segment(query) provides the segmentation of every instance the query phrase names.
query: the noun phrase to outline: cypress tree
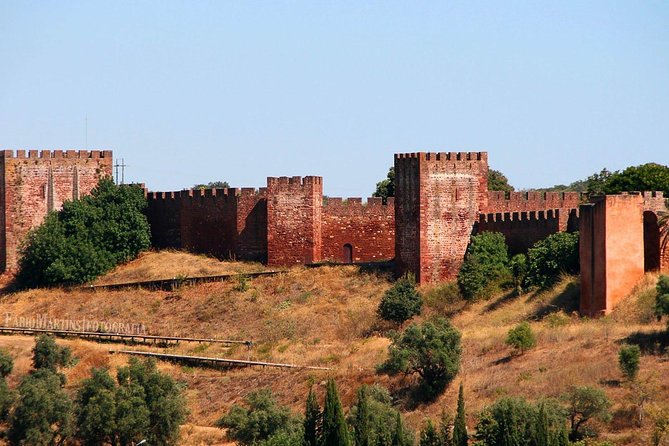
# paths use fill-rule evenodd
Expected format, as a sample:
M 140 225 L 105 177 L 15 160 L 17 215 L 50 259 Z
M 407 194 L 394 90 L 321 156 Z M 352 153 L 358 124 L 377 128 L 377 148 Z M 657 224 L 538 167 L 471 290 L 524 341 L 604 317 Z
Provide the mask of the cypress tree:
M 358 399 L 357 410 L 354 421 L 355 437 L 355 442 L 356 446 L 370 446 L 369 405 L 366 392 L 366 386 L 362 385 L 358 391 Z
M 455 446 L 466 446 L 468 442 L 465 414 L 465 406 L 463 384 L 460 382 L 457 408 L 457 412 L 454 424 L 452 443 Z
M 304 442 L 305 446 L 318 446 L 318 439 L 319 429 L 321 422 L 321 411 L 312 388 L 311 387 L 306 401 L 304 427 Z
M 404 446 L 404 435 L 403 426 L 402 422 L 401 415 L 398 410 L 396 417 L 396 423 L 391 445 L 394 446 Z
M 442 410 L 440 422 L 440 430 L 441 444 L 444 446 L 453 446 L 451 433 L 451 427 L 453 423 L 452 419 L 445 410 Z
M 536 446 L 549 446 L 549 433 L 548 418 L 546 413 L 544 404 L 542 403 L 540 406 L 537 418 L 536 442 Z
M 421 431 L 420 438 L 419 446 L 441 446 L 441 440 L 439 435 L 437 431 L 432 424 L 431 420 L 428 420 L 425 428 Z
M 334 380 L 330 379 L 327 383 L 327 388 L 323 415 L 322 438 L 322 446 L 350 446 L 350 440 L 347 426 L 345 420 L 342 407 Z

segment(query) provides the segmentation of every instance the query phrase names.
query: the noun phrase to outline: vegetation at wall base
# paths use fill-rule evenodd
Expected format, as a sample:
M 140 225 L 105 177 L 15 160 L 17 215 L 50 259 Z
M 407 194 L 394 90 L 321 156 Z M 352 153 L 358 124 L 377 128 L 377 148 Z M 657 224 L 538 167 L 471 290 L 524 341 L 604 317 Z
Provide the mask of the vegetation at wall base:
M 110 178 L 101 179 L 90 194 L 78 200 L 65 202 L 61 211 L 49 213 L 43 223 L 28 234 L 23 247 L 16 279 L 19 286 L 27 288 L 65 284 L 76 284 L 88 282 L 107 272 L 120 263 L 133 259 L 150 245 L 150 231 L 146 216 L 142 213 L 147 204 L 143 191 L 139 186 L 114 184 Z
M 485 232 L 472 237 L 466 252 L 463 264 L 456 279 L 463 297 L 470 300 L 489 296 L 495 288 L 510 278 L 509 261 L 507 247 L 503 234 L 495 232 Z
M 528 269 L 526 279 L 528 285 L 546 289 L 556 283 L 562 273 L 573 274 L 579 272 L 579 255 L 578 246 L 579 236 L 578 232 L 569 233 L 567 232 L 560 232 L 551 235 L 542 240 L 538 241 L 528 252 Z

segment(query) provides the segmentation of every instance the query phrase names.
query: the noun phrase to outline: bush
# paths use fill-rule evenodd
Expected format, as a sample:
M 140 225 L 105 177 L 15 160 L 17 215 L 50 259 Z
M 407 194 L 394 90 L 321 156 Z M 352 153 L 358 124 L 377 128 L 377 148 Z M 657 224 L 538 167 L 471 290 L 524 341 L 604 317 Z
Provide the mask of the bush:
M 620 369 L 625 377 L 629 380 L 635 379 L 639 371 L 640 357 L 640 349 L 638 345 L 623 345 L 620 350 L 618 357 Z
M 656 285 L 657 293 L 655 305 L 655 312 L 659 320 L 663 315 L 669 315 L 669 276 L 661 275 L 658 280 L 657 287 Z M 669 330 L 669 323 L 668 321 L 667 329 Z
M 228 436 L 242 445 L 250 445 L 268 440 L 272 437 L 279 434 L 292 434 L 300 428 L 300 420 L 291 414 L 289 409 L 278 404 L 270 389 L 261 389 L 249 393 L 244 400 L 246 407 L 238 405 L 233 405 L 229 412 L 217 422 L 217 427 L 228 428 Z
M 0 350 L 0 377 L 5 378 L 10 374 L 13 369 L 13 358 L 8 352 L 4 350 Z
M 507 335 L 506 344 L 517 350 L 522 354 L 527 350 L 533 348 L 536 344 L 536 338 L 528 322 L 524 321 L 516 326 L 515 328 L 510 329 Z
M 147 203 L 141 188 L 134 186 L 117 186 L 109 179 L 102 179 L 89 195 L 79 200 L 64 202 L 62 210 L 50 213 L 42 224 L 29 233 L 22 248 L 22 256 L 19 262 L 17 282 L 21 287 L 32 287 L 82 283 L 90 281 L 112 269 L 117 264 L 130 260 L 150 246 L 149 226 L 143 211 Z
M 524 284 L 528 269 L 527 258 L 526 254 L 515 254 L 511 259 L 509 264 L 511 272 L 513 279 L 514 287 L 516 291 L 519 296 L 523 291 L 523 284 Z
M 507 266 L 509 260 L 506 243 L 502 233 L 486 232 L 481 234 L 473 236 L 466 252 L 463 264 L 457 278 L 457 283 L 464 298 L 473 299 L 484 297 L 491 292 L 491 289 L 509 278 L 510 272 Z
M 62 347 L 57 345 L 53 336 L 42 334 L 37 337 L 33 351 L 33 359 L 32 364 L 35 369 L 47 369 L 56 372 L 58 368 L 69 366 L 72 362 L 71 350 L 67 347 Z
M 380 445 L 391 444 L 394 432 L 390 427 L 395 425 L 399 413 L 392 405 L 392 398 L 386 388 L 377 385 L 368 386 L 364 385 L 359 388 L 357 402 L 350 408 L 348 420 L 353 427 L 356 438 L 356 446 L 362 445 L 366 439 L 369 445 Z M 402 444 L 408 445 L 413 444 L 413 440 L 409 432 L 403 431 Z
M 398 279 L 395 283 L 383 296 L 378 308 L 377 313 L 382 319 L 401 324 L 415 315 L 419 315 L 422 308 L 422 298 L 420 294 L 416 289 L 416 284 L 414 276 L 409 273 Z
M 379 369 L 390 374 L 402 373 L 407 374 L 417 374 L 420 378 L 420 397 L 427 399 L 432 399 L 440 394 L 459 372 L 461 351 L 461 334 L 447 319 L 439 318 L 433 321 L 428 321 L 421 324 L 412 324 L 403 333 L 394 335 L 389 350 L 389 358 Z
M 574 274 L 579 271 L 579 256 L 578 243 L 579 237 L 578 232 L 570 233 L 562 232 L 551 235 L 535 244 L 528 252 L 529 263 L 526 281 L 528 285 L 537 286 L 541 288 L 548 288 L 556 282 L 561 273 Z

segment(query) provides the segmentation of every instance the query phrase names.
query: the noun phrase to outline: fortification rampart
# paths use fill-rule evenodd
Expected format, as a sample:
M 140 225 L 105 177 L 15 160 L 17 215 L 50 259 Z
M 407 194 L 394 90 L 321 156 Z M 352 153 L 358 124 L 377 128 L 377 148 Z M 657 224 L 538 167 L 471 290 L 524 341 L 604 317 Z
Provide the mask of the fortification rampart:
M 266 189 L 240 188 L 188 190 L 173 192 L 152 192 L 147 195 L 148 205 L 147 214 L 151 227 L 153 245 L 160 248 L 178 248 L 212 255 L 222 258 L 237 258 L 245 260 L 265 261 L 267 249 L 266 244 Z
M 554 209 L 577 209 L 582 202 L 586 199 L 586 195 L 576 192 L 518 192 L 488 191 L 488 202 L 486 207 L 482 208 L 482 213 L 494 213 L 549 210 Z
M 559 232 L 578 230 L 578 210 L 551 209 L 546 211 L 512 212 L 483 214 L 479 214 L 479 219 L 475 227 L 475 232 L 479 233 L 486 232 L 499 232 L 504 235 L 511 255 L 525 252 L 537 242 L 552 234 Z
M 21 150 L 15 152 L 11 150 L 3 150 L 0 159 L 0 229 L 0 266 L 2 270 L 13 269 L 17 266 L 19 245 L 29 230 L 41 224 L 49 211 L 60 209 L 64 201 L 75 199 L 90 192 L 102 177 L 111 175 L 112 167 L 112 152 L 105 150 L 78 151 L 72 150 Z
M 389 198 L 387 204 L 383 203 L 381 198 L 368 198 L 366 204 L 362 202 L 362 198 L 351 198 L 345 199 L 328 197 L 323 200 L 322 219 L 322 260 L 346 263 L 355 262 L 366 262 L 393 259 L 395 249 L 395 221 L 394 198 Z

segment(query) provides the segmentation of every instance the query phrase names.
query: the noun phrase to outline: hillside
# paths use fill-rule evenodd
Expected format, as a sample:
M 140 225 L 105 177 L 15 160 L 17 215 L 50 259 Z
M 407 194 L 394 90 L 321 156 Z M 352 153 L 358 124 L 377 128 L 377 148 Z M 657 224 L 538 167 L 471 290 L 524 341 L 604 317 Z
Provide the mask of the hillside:
M 464 381 L 470 429 L 476 424 L 475 413 L 501 396 L 522 396 L 532 400 L 542 396 L 558 396 L 571 385 L 588 384 L 603 387 L 619 413 L 612 423 L 600 426 L 602 437 L 619 444 L 648 444 L 652 421 L 647 420 L 641 430 L 633 426 L 626 410 L 631 403 L 629 392 L 620 382 L 617 355 L 621 342 L 638 331 L 647 350 L 641 361 L 640 379 L 654 385 L 653 400 L 646 405 L 649 413 L 657 406 L 669 407 L 669 360 L 660 351 L 666 339 L 653 334 L 666 328 L 652 317 L 654 276 L 649 276 L 612 316 L 598 320 L 582 319 L 569 313 L 578 294 L 578 283 L 566 276 L 554 290 L 543 294 L 528 294 L 513 298 L 503 296 L 472 304 L 449 300 L 448 287 L 425 289 L 427 307 L 422 319 L 439 313 L 452 316 L 453 323 L 462 331 L 464 351 L 461 372 L 452 386 L 434 403 L 412 407 L 402 393 L 409 380 L 376 374 L 374 367 L 385 358 L 388 341 L 375 313 L 381 295 L 391 284 L 388 275 L 361 271 L 354 266 L 316 268 L 295 267 L 286 273 L 274 276 L 199 285 L 171 291 L 124 290 L 118 291 L 34 290 L 5 295 L 0 299 L 0 312 L 17 317 L 33 317 L 43 313 L 52 318 L 115 321 L 145 324 L 151 334 L 251 339 L 256 343 L 250 354 L 253 359 L 330 367 L 330 371 L 260 369 L 211 370 L 160 363 L 160 367 L 188 386 L 189 424 L 183 428 L 183 444 L 219 444 L 224 441 L 222 431 L 211 426 L 230 406 L 258 387 L 271 386 L 281 402 L 301 412 L 310 382 L 315 382 L 321 394 L 325 378 L 332 376 L 337 380 L 345 407 L 351 404 L 360 383 L 378 383 L 392 390 L 412 429 L 418 429 L 426 417 L 437 419 L 443 409 L 454 412 L 458 382 Z M 121 267 L 99 282 L 106 283 L 165 277 L 255 271 L 262 266 L 220 261 L 182 253 L 163 252 L 146 254 L 137 261 Z M 88 374 L 90 367 L 123 365 L 127 357 L 105 353 L 114 346 L 79 340 L 63 340 L 81 360 L 67 372 L 69 387 Z M 517 358 L 504 343 L 507 330 L 521 320 L 529 320 L 538 337 L 538 347 Z M 12 387 L 29 368 L 32 339 L 24 336 L 2 336 L 0 346 L 8 348 L 16 358 L 16 367 L 9 380 Z M 216 345 L 182 344 L 167 351 L 208 356 L 247 358 L 248 353 L 243 346 L 229 349 Z M 133 346 L 138 350 L 152 350 L 145 346 Z

